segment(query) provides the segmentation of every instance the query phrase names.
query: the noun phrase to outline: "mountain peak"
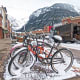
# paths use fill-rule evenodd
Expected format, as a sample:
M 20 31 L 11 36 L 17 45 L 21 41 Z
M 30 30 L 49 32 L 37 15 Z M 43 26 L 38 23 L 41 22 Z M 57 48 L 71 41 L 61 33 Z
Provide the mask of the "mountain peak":
M 49 7 L 47 7 L 41 8 L 35 11 L 30 15 L 29 20 L 26 24 L 25 27 L 26 25 L 26 30 L 28 31 L 38 29 L 44 28 L 42 27 L 46 26 L 50 26 L 51 25 L 52 26 L 54 24 L 60 23 L 61 21 L 64 17 L 68 17 L 73 16 L 71 17 L 78 16 L 79 16 L 79 13 L 75 10 L 74 6 L 73 6 L 69 4 L 61 3 L 57 3 L 53 5 Z
M 74 6 L 66 3 L 57 3 L 53 5 L 50 7 L 57 8 L 58 8 L 70 10 L 74 12 L 75 12 Z

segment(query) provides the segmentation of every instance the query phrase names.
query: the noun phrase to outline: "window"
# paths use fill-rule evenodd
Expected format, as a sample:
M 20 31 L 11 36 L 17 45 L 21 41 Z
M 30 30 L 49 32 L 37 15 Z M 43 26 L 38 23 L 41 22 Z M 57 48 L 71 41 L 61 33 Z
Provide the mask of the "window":
M 7 27 L 7 22 L 5 22 L 5 27 Z
M 0 9 L 0 14 L 2 14 L 2 11 Z
M 6 13 L 5 19 L 7 20 L 7 15 Z
M 77 23 L 80 24 L 80 22 Z

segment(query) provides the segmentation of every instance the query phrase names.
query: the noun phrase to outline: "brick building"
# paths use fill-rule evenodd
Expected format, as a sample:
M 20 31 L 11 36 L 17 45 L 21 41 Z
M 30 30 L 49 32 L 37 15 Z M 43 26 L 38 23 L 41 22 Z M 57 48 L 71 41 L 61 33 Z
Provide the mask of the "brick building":
M 40 30 L 31 31 L 30 33 L 35 34 L 42 34 L 44 32 L 41 28 Z
M 44 29 L 44 33 L 49 33 L 52 27 L 53 29 L 53 26 L 45 26 Z
M 2 24 L 2 15 L 0 13 L 0 39 L 4 38 L 3 37 L 3 33 Z
M 6 7 L 1 6 L 0 9 L 0 39 L 5 38 L 9 37 L 8 36 L 8 28 L 10 25 L 10 24 L 7 18 L 7 11 Z
M 7 25 L 8 33 L 6 33 L 6 36 L 9 38 L 12 32 L 12 31 L 9 20 L 7 18 Z
M 49 30 L 54 26 L 44 26 L 44 29 L 40 29 L 33 31 L 31 31 L 31 33 L 36 34 L 44 34 L 42 33 L 47 34 L 51 31 Z
M 77 40 L 75 39 L 80 40 L 80 16 L 75 16 L 77 17 L 67 17 L 63 19 L 62 20 L 62 25 L 58 26 L 55 28 L 59 33 L 59 35 L 61 35 L 66 42 L 67 40 L 70 41 L 71 40 L 72 42 L 74 38 L 75 40 Z
M 62 20 L 62 24 L 70 24 L 71 23 L 76 24 L 80 24 L 80 16 L 75 16 L 77 17 L 67 17 L 63 19 Z

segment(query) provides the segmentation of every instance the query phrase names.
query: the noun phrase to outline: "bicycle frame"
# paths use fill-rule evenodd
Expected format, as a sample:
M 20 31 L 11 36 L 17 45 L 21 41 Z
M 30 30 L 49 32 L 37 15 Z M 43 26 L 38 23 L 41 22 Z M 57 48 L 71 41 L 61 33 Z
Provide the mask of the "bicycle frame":
M 32 52 L 36 57 L 36 59 L 37 61 L 37 58 L 44 59 L 51 59 L 49 57 L 54 55 L 50 54 L 52 53 L 53 48 L 55 48 L 55 42 L 51 48 L 50 52 L 46 50 L 45 52 L 49 53 L 47 54 L 45 54 L 45 58 L 42 57 L 37 54 L 38 52 L 38 50 L 40 50 L 40 54 L 42 54 L 44 51 L 44 47 L 41 46 L 38 46 L 38 42 L 37 42 L 37 46 L 33 46 L 27 42 L 27 45 L 26 47 L 28 47 L 28 50 Z M 12 47 L 11 51 L 10 52 L 10 56 L 12 52 L 18 48 L 24 47 L 24 44 L 26 44 L 25 42 L 25 38 L 23 43 L 19 43 Z M 57 48 L 59 45 L 59 43 L 56 47 L 57 51 L 58 49 Z M 44 46 L 44 38 L 42 44 L 43 42 L 43 46 Z M 32 49 L 36 48 L 35 49 L 35 50 Z M 37 37 L 36 40 L 37 41 Z M 27 41 L 28 41 L 28 40 L 27 39 Z
M 53 49 L 55 48 L 55 42 L 51 48 L 50 52 L 49 53 L 46 49 L 46 52 L 49 54 L 45 54 L 45 58 L 38 55 L 38 50 L 40 50 L 40 54 L 43 54 L 44 50 L 44 44 L 43 47 L 41 46 L 36 45 L 38 46 L 32 46 L 30 43 L 28 46 L 28 50 L 32 52 L 32 55 L 33 53 L 36 57 L 36 62 L 37 60 L 37 58 L 44 59 L 51 59 L 50 56 L 52 57 L 54 55 L 51 54 Z M 49 62 L 48 64 L 50 64 Z M 35 50 L 34 51 L 34 49 L 35 49 Z

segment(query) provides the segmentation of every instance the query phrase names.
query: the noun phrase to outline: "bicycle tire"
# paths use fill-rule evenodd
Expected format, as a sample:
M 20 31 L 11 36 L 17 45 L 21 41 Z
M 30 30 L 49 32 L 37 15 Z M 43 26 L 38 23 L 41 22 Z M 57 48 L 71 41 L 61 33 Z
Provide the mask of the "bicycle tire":
M 73 63 L 73 59 L 74 59 L 73 55 L 71 51 L 65 48 L 61 48 L 63 49 L 60 49 L 54 53 L 54 54 L 51 59 L 51 67 L 54 72 L 59 73 L 59 69 L 61 72 L 61 70 L 65 69 L 64 70 L 66 73 L 71 67 Z M 63 57 L 63 55 L 66 60 L 67 58 L 67 61 L 69 61 L 69 57 L 70 58 L 70 62 L 69 62 L 66 63 L 67 62 L 63 61 L 62 60 L 63 63 L 63 67 L 62 67 L 61 63 L 62 64 L 61 62 L 59 62 L 60 57 Z M 69 65 L 64 69 L 64 67 L 69 63 Z M 68 54 L 66 53 L 62 52 L 64 51 L 68 52 Z M 66 57 L 65 54 L 66 54 L 68 55 Z M 61 65 L 61 69 L 60 67 Z M 56 64 L 56 62 L 57 62 L 57 63 Z M 65 62 L 65 63 L 64 63 L 64 62 Z
M 34 58 L 34 56 L 30 53 L 29 53 L 31 56 L 33 60 L 32 61 L 30 65 L 28 65 L 26 64 L 27 62 L 26 58 L 24 61 L 26 61 L 22 64 L 19 64 L 15 63 L 15 60 L 20 54 L 21 53 L 24 51 L 28 53 L 29 51 L 26 50 L 28 49 L 22 48 L 20 49 L 17 51 L 16 50 L 16 55 L 13 57 L 11 59 L 8 66 L 8 71 L 10 75 L 15 76 L 17 75 L 17 71 L 19 71 L 19 69 L 23 69 L 26 65 L 26 67 L 30 66 L 30 69 L 33 65 L 35 61 Z M 12 70 L 12 67 L 14 69 L 15 68 L 17 70 Z M 29 55 L 25 55 L 23 56 L 27 56 Z M 18 61 L 18 60 L 17 59 L 17 61 Z M 25 63 L 25 64 L 24 64 L 24 63 Z

